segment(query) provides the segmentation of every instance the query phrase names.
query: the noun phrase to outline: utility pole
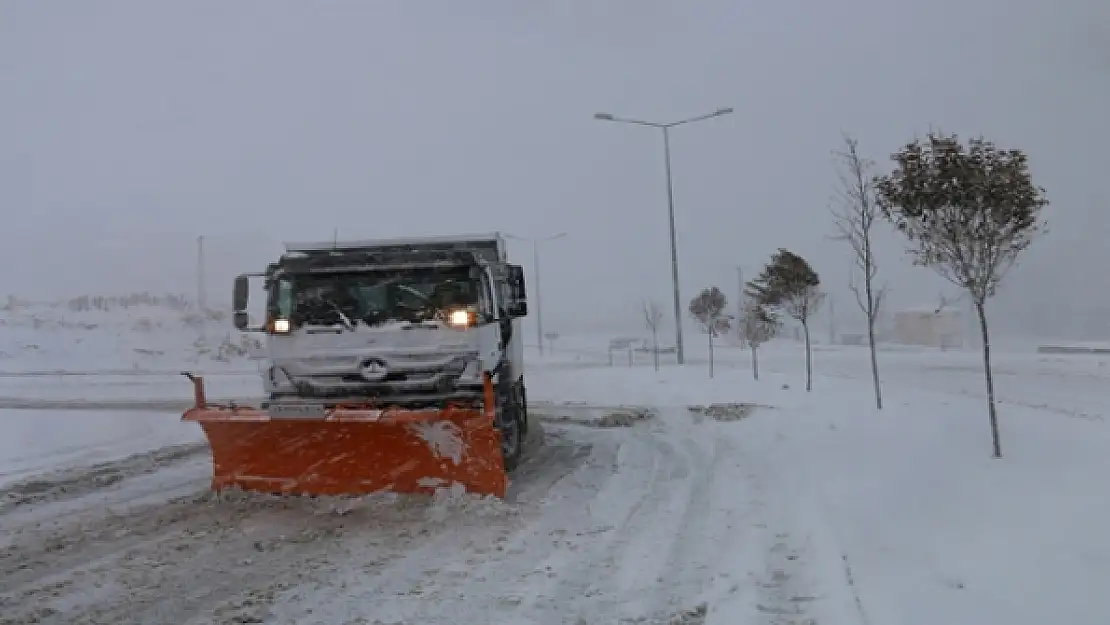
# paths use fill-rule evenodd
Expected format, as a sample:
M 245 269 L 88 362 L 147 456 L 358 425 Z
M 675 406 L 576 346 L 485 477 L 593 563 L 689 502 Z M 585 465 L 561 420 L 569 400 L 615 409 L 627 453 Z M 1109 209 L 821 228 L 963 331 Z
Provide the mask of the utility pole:
M 685 363 L 682 329 L 682 304 L 680 299 L 679 276 L 673 190 L 669 138 L 669 130 L 674 127 L 733 113 L 733 108 L 720 108 L 711 113 L 668 123 L 660 123 L 628 118 L 617 117 L 609 113 L 595 113 L 594 118 L 601 121 L 624 123 L 655 128 L 662 130 L 664 147 L 665 167 L 670 235 L 670 248 L 673 300 L 676 340 L 677 363 L 681 365 Z
M 202 311 L 206 309 L 205 284 L 204 242 L 205 237 L 202 235 L 197 237 L 197 308 Z
M 665 169 L 668 201 L 669 230 L 671 263 L 673 311 L 675 323 L 676 341 L 676 360 L 679 365 L 684 365 L 684 344 L 682 330 L 682 314 L 680 297 L 679 274 L 675 220 L 674 199 L 672 180 L 670 148 L 669 143 L 669 126 L 662 126 L 664 143 Z
M 205 236 L 201 235 L 197 237 L 197 307 L 200 315 L 201 337 L 202 344 L 207 344 L 207 334 L 206 330 L 207 322 L 207 312 L 205 276 L 204 245 Z
M 536 300 L 537 322 L 536 326 L 537 330 L 537 343 L 540 357 L 544 356 L 543 337 L 542 308 L 542 297 L 541 278 L 539 254 L 539 241 L 534 239 L 532 242 L 533 246 L 533 261 L 536 286 Z
M 503 235 L 507 238 L 524 241 L 531 241 L 533 248 L 533 269 L 535 286 L 537 341 L 540 356 L 544 356 L 544 337 L 542 315 L 542 292 L 540 278 L 540 268 L 539 245 L 542 242 L 550 241 L 562 238 L 568 235 L 565 231 L 545 237 L 522 237 L 509 234 Z
M 829 344 L 831 345 L 836 344 L 836 329 L 835 306 L 835 301 L 831 294 L 828 298 L 829 304 Z
M 736 327 L 741 349 L 746 348 L 746 341 L 743 330 L 744 302 L 744 296 L 745 289 L 742 266 L 737 265 L 738 286 Z

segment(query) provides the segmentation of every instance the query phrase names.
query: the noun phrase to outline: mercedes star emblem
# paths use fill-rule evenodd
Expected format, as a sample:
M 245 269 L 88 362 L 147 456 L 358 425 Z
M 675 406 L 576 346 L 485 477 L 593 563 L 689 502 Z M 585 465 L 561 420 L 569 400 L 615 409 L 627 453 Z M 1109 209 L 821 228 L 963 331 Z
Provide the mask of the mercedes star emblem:
M 380 360 L 373 359 L 363 362 L 360 368 L 360 374 L 366 381 L 379 381 L 385 378 L 387 373 L 386 363 Z

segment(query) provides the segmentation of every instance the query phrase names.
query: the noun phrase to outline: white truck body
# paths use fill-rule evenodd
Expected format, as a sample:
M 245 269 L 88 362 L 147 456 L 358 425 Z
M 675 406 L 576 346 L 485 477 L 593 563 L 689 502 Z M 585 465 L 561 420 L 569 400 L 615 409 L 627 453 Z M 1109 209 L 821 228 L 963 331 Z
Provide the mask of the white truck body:
M 285 244 L 286 252 L 266 273 L 268 299 L 267 330 L 261 369 L 265 390 L 272 402 L 340 403 L 371 397 L 414 403 L 433 403 L 480 389 L 484 371 L 523 387 L 523 350 L 521 318 L 526 312 L 521 268 L 508 264 L 504 239 L 498 234 Z M 479 294 L 474 324 L 456 328 L 443 319 L 418 321 L 388 320 L 371 323 L 337 314 L 335 323 L 298 321 L 293 292 L 307 280 L 330 280 L 345 288 L 368 275 L 396 275 L 399 282 L 412 275 L 434 276 L 440 270 L 451 272 L 469 271 L 475 291 Z M 403 285 L 394 287 L 425 297 Z M 281 299 L 288 288 L 288 305 Z

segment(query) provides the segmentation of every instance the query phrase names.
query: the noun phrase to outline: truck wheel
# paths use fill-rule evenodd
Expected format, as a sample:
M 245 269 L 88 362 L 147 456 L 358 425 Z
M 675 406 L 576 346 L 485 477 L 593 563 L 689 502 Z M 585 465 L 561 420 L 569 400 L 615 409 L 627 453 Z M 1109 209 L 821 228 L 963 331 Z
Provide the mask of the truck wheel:
M 498 429 L 501 435 L 501 448 L 504 466 L 507 472 L 513 472 L 519 464 L 523 454 L 524 433 L 523 422 L 523 412 L 518 394 L 510 391 L 500 393 L 498 415 Z
M 526 442 L 530 428 L 530 421 L 528 411 L 528 406 L 526 396 L 526 389 L 522 378 L 518 384 L 520 412 L 523 438 Z

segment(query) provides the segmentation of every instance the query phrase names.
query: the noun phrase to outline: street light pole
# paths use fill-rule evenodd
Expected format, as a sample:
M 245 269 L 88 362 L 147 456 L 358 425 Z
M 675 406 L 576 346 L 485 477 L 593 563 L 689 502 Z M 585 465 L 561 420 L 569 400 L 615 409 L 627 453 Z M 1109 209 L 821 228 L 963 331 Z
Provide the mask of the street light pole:
M 675 324 L 676 340 L 676 356 L 677 364 L 681 365 L 685 363 L 679 281 L 679 272 L 677 252 L 677 242 L 672 180 L 669 138 L 669 128 L 665 126 L 662 129 L 664 141 L 665 168 L 668 198 L 668 213 L 671 265 L 673 311 Z
M 542 311 L 542 294 L 540 274 L 539 245 L 539 241 L 534 239 L 532 242 L 533 248 L 533 261 L 536 287 L 537 335 L 539 354 L 542 358 L 543 353 L 543 334 Z
M 540 268 L 539 245 L 542 242 L 550 241 L 562 238 L 568 235 L 565 231 L 550 236 L 537 238 L 521 237 L 509 234 L 503 235 L 507 238 L 524 241 L 531 241 L 533 248 L 533 257 L 535 290 L 537 326 L 537 334 L 539 354 L 542 357 L 544 353 L 543 342 L 544 338 L 542 316 L 542 292 L 540 278 Z
M 743 275 L 743 267 L 739 265 L 737 267 L 738 290 L 737 299 L 737 321 L 736 325 L 738 334 L 739 344 L 742 349 L 746 348 L 746 341 L 743 328 L 744 323 L 745 291 L 745 287 Z
M 729 106 L 707 114 L 668 123 L 659 123 L 627 118 L 618 117 L 608 113 L 596 113 L 593 118 L 602 121 L 633 124 L 660 129 L 663 133 L 666 181 L 667 187 L 673 302 L 675 329 L 677 363 L 681 365 L 685 363 L 682 330 L 682 323 L 677 246 L 669 137 L 669 130 L 674 127 L 725 115 L 732 113 L 733 109 Z
M 200 317 L 200 337 L 202 345 L 207 345 L 207 320 L 208 316 L 207 309 L 205 270 L 206 269 L 204 243 L 205 239 L 205 235 L 198 235 L 197 241 L 197 306 Z
M 202 315 L 203 315 L 207 307 L 206 298 L 205 270 L 204 249 L 204 243 L 205 237 L 201 235 L 197 237 L 197 306 Z

